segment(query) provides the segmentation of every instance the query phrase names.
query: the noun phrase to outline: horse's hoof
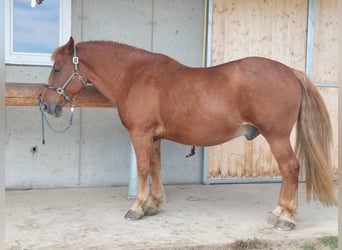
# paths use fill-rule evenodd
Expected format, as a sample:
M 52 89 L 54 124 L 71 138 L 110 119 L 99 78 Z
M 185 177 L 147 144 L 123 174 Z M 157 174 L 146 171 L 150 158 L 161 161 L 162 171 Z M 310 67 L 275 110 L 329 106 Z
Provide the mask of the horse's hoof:
M 133 210 L 130 210 L 126 213 L 125 218 L 125 219 L 134 221 L 139 220 L 143 217 L 143 214 L 141 214 Z
M 272 225 L 276 225 L 279 221 L 279 216 L 274 215 L 271 211 L 267 219 L 267 223 L 271 224 Z
M 295 227 L 295 223 L 288 221 L 282 220 L 280 220 L 274 225 L 277 230 L 282 231 L 290 231 L 294 229 Z
M 144 215 L 148 216 L 152 216 L 157 214 L 159 210 L 158 208 L 149 207 L 144 211 Z

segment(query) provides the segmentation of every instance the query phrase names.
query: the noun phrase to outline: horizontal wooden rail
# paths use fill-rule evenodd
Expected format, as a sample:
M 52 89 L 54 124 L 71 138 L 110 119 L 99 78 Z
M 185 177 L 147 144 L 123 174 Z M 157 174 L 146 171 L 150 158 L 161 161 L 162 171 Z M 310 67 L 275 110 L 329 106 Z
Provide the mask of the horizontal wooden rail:
M 19 83 L 5 83 L 5 106 L 37 106 L 37 99 L 38 95 L 42 92 L 44 88 L 44 84 Z M 94 87 L 89 87 L 84 89 L 77 100 L 75 104 L 76 107 L 113 107 L 113 104 L 96 90 Z

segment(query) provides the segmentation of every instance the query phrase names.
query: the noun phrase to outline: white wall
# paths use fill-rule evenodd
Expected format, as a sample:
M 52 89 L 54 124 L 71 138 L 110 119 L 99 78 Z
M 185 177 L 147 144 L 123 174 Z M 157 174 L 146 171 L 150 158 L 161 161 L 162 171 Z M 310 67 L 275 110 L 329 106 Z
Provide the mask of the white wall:
M 130 151 L 128 134 L 122 126 L 115 109 L 97 108 L 76 109 L 73 127 L 64 134 L 55 134 L 46 130 L 46 145 L 41 144 L 41 128 L 40 115 L 37 107 L 6 107 L 6 174 L 5 179 L 7 188 L 29 188 L 124 185 L 128 182 Z M 89 40 L 114 40 L 137 46 L 145 49 L 164 53 L 175 58 L 185 64 L 192 66 L 202 66 L 202 57 L 204 2 L 196 0 L 173 0 L 110 1 L 73 0 L 72 5 L 72 34 L 76 41 Z M 189 159 L 183 157 L 189 152 L 190 147 L 166 141 L 162 143 L 162 176 L 165 183 L 201 183 L 202 153 L 198 148 L 196 156 Z M 41 83 L 46 82 L 50 67 L 16 66 L 6 65 L 6 82 L 20 82 Z M 53 124 L 61 127 L 66 123 L 67 111 L 62 119 L 51 118 Z M 32 147 L 37 147 L 37 153 L 32 153 Z

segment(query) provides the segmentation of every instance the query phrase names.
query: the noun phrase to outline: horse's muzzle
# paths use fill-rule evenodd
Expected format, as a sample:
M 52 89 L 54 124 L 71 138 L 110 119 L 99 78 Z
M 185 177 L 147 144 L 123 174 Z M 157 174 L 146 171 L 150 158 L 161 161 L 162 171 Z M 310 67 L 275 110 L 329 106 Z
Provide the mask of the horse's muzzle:
M 62 105 L 60 103 L 56 102 L 51 102 L 53 103 L 44 103 L 43 106 L 44 111 L 48 113 L 49 114 L 56 116 L 54 117 L 58 117 L 62 116 Z

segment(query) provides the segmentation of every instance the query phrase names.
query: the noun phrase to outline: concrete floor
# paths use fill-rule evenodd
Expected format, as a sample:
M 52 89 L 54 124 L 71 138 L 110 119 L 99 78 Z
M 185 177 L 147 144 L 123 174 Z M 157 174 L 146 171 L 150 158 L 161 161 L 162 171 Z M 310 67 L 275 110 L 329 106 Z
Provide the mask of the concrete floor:
M 6 249 L 178 249 L 191 248 L 212 249 L 235 242 L 235 240 L 256 238 L 269 241 L 287 241 L 337 235 L 338 225 L 338 207 L 325 208 L 317 202 L 306 203 L 304 184 L 300 185 L 299 205 L 296 230 L 289 232 L 276 231 L 271 225 L 266 224 L 267 213 L 275 207 L 278 195 L 280 184 L 237 184 L 233 185 L 185 185 L 165 186 L 167 200 L 158 216 L 146 217 L 139 221 L 127 221 L 123 217 L 133 201 L 126 198 L 127 187 L 69 189 L 6 191 L 6 205 L 7 209 L 6 224 Z

